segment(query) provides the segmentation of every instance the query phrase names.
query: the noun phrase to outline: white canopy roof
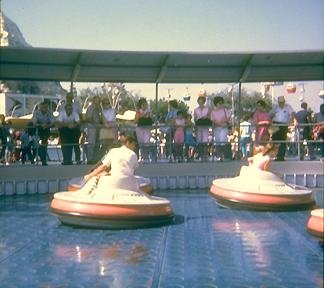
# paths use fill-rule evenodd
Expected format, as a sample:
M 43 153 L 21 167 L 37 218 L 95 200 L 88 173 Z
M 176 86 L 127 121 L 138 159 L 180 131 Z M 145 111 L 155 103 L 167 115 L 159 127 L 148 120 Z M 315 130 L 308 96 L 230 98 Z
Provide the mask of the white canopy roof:
M 0 47 L 0 80 L 22 80 L 84 82 L 113 82 L 148 83 L 218 83 L 241 82 L 290 81 L 324 80 L 324 50 L 318 51 L 268 52 L 244 53 L 221 53 L 171 52 L 108 51 L 92 50 L 76 50 L 26 47 L 28 48 Z

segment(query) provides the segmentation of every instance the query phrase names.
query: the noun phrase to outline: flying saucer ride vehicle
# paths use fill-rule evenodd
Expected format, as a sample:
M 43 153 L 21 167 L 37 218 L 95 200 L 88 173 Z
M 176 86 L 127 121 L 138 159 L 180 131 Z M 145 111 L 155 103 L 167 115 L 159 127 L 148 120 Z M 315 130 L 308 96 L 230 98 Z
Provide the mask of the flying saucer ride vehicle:
M 316 209 L 312 210 L 309 218 L 307 222 L 307 231 L 321 242 L 324 243 L 324 219 L 323 221 L 324 215 L 324 208 L 318 208 L 320 209 Z
M 231 178 L 221 178 L 213 180 L 210 190 L 210 194 L 216 201 L 218 205 L 228 208 L 233 208 L 257 210 L 290 210 L 309 209 L 313 207 L 315 203 L 312 191 L 304 187 L 287 184 L 285 184 L 281 178 L 274 174 L 268 171 L 264 171 L 253 167 L 242 166 L 239 176 Z
M 50 205 L 50 211 L 64 224 L 90 228 L 113 229 L 130 229 L 163 225 L 173 221 L 174 215 L 170 201 L 164 198 L 149 195 L 141 191 L 140 189 L 136 190 L 121 188 L 115 188 L 111 183 L 111 176 L 101 176 L 90 179 L 80 190 L 73 192 L 56 192 Z

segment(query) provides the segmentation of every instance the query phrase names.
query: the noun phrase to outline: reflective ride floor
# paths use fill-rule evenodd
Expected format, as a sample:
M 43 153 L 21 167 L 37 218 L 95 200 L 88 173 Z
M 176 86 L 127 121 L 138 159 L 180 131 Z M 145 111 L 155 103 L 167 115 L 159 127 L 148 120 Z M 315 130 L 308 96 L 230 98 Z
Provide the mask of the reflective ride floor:
M 311 211 L 277 212 L 261 212 L 225 209 L 218 206 L 207 190 L 171 191 L 156 191 L 156 194 L 170 199 L 176 216 L 174 223 L 166 226 L 131 230 L 105 230 L 83 229 L 63 225 L 47 210 L 53 195 L 29 195 L 0 197 L 0 287 L 39 287 L 43 288 L 88 287 L 173 287 L 323 287 L 323 246 L 306 231 L 306 224 Z M 323 206 L 323 193 L 316 194 L 318 206 Z

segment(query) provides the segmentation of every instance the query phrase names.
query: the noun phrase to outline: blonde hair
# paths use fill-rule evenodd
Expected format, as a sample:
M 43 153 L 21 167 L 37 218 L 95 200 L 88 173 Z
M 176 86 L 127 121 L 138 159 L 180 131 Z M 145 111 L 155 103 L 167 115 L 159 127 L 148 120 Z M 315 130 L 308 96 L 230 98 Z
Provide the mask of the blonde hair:
M 267 143 L 265 144 L 261 144 L 257 146 L 255 146 L 253 151 L 253 155 L 260 153 L 263 153 L 261 154 L 266 155 L 273 151 L 274 151 L 278 148 L 278 144 L 271 143 Z

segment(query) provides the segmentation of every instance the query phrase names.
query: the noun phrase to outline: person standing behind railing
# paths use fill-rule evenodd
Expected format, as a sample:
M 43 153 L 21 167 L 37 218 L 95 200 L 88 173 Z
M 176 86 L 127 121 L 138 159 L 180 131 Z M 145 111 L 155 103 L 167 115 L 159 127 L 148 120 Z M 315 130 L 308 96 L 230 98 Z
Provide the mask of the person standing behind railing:
M 312 127 L 308 125 L 306 125 L 312 123 L 312 118 L 311 111 L 307 110 L 308 106 L 306 102 L 302 102 L 301 105 L 302 109 L 297 112 L 295 116 L 298 134 L 298 140 L 299 154 L 300 160 L 304 160 L 305 152 L 304 144 L 304 140 L 312 140 Z M 307 142 L 308 152 L 310 159 L 310 160 L 314 160 L 316 158 L 314 154 L 314 146 L 312 142 Z
M 294 117 L 295 114 L 293 109 L 290 105 L 285 103 L 285 99 L 284 96 L 279 96 L 278 99 L 278 104 L 275 104 L 269 114 L 272 120 L 273 124 L 278 124 L 278 128 L 279 128 L 272 136 L 272 140 L 275 141 L 280 141 L 278 152 L 275 161 L 282 161 L 286 160 L 284 159 L 286 151 L 286 144 L 288 129 L 289 124 Z
M 86 111 L 86 117 L 85 121 L 87 125 L 86 132 L 87 143 L 86 148 L 87 164 L 94 164 L 98 162 L 100 158 L 99 152 L 100 148 L 99 136 L 100 130 L 102 123 L 102 111 L 100 98 L 97 94 L 92 100 Z
M 110 149 L 114 146 L 118 144 L 118 129 L 117 125 L 116 112 L 115 108 L 113 108 L 108 98 L 103 98 L 101 102 L 102 110 L 102 121 L 103 125 L 100 129 L 99 137 L 100 145 L 100 158 L 104 156 L 107 152 Z
M 137 125 L 136 130 L 135 130 L 141 156 L 141 161 L 148 162 L 150 159 L 150 153 L 151 155 L 151 160 L 156 162 L 156 153 L 152 153 L 154 149 L 151 149 L 150 138 L 151 140 L 151 133 L 153 122 L 152 115 L 147 102 L 145 98 L 140 98 L 137 104 L 137 108 L 135 116 L 135 122 Z
M 36 136 L 36 129 L 34 128 L 32 123 L 28 123 L 27 127 L 22 133 L 21 138 L 20 136 L 21 144 L 21 158 L 22 164 L 25 164 L 26 160 L 26 154 L 28 157 L 29 161 L 33 164 L 34 164 L 37 150 L 38 146 L 38 142 Z
M 59 102 L 57 110 L 60 112 L 65 110 L 65 105 L 67 104 L 71 104 L 73 108 L 73 112 L 78 114 L 80 118 L 80 116 L 82 112 L 82 110 L 80 102 L 75 99 L 74 96 L 73 92 L 69 92 L 66 94 L 66 98 L 65 101 L 61 101 Z
M 74 134 L 75 138 L 78 138 L 79 146 L 80 150 L 83 143 L 81 141 L 85 139 L 81 137 L 81 135 L 85 135 L 84 129 L 82 126 L 82 108 L 80 103 L 76 98 L 73 92 L 71 91 L 67 93 L 66 96 L 65 100 L 60 100 L 57 106 L 57 110 L 58 112 L 65 111 L 65 105 L 68 104 L 72 105 L 73 109 L 73 113 L 75 113 L 78 115 L 79 115 L 80 120 L 80 124 L 79 126 L 75 128 L 75 132 Z
M 173 147 L 172 143 L 175 129 L 173 126 L 173 122 L 174 120 L 177 116 L 178 108 L 178 104 L 177 100 L 170 100 L 168 103 L 168 110 L 167 114 L 165 118 L 165 123 L 168 127 L 162 127 L 162 129 L 161 130 L 165 132 L 165 138 L 166 142 L 165 143 L 166 157 L 168 157 L 170 162 L 171 160 L 172 162 L 172 155 L 174 155 Z
M 242 158 L 245 159 L 250 156 L 251 148 L 251 124 L 248 116 L 244 116 L 243 119 L 243 120 L 240 124 L 240 140 L 241 146 Z
M 194 124 L 192 121 L 192 116 L 189 112 L 186 116 L 185 136 L 185 150 L 184 154 L 187 161 L 188 162 L 193 161 L 195 155 L 197 143 L 196 144 L 196 139 L 194 136 Z
M 175 130 L 173 141 L 174 145 L 174 151 L 175 161 L 182 162 L 183 162 L 183 151 L 184 145 L 185 133 L 184 128 L 185 130 L 186 121 L 184 117 L 184 113 L 180 110 L 177 112 L 177 116 L 174 120 L 174 124 Z
M 198 156 L 202 161 L 206 161 L 207 159 L 208 147 L 208 143 L 209 129 L 212 125 L 212 122 L 210 118 L 210 108 L 205 105 L 206 101 L 206 97 L 204 96 L 199 96 L 197 100 L 198 105 L 199 106 L 194 109 L 194 119 L 196 127 L 196 138 L 197 144 Z
M 73 165 L 72 157 L 73 151 L 74 149 L 76 163 L 79 164 L 80 162 L 80 149 L 79 145 L 80 131 L 80 119 L 78 114 L 73 111 L 73 107 L 71 103 L 65 104 L 65 109 L 62 111 L 60 113 L 57 120 L 57 124 L 59 132 L 61 147 L 63 158 L 62 165 Z
M 314 122 L 316 123 L 314 126 L 313 133 L 314 131 L 314 139 L 321 142 L 318 143 L 318 144 L 320 148 L 320 157 L 323 158 L 324 156 L 324 104 L 323 102 L 320 106 L 320 111 L 314 115 Z
M 1 147 L 0 154 L 0 162 L 6 164 L 7 162 L 6 158 L 5 156 L 8 144 L 8 137 L 10 137 L 9 126 L 7 122 L 6 124 L 5 117 L 3 114 L 0 114 L 0 143 Z
M 256 104 L 256 110 L 253 115 L 252 117 L 254 126 L 256 127 L 255 138 L 255 146 L 257 146 L 261 144 L 266 143 L 270 141 L 270 135 L 269 128 L 272 121 L 271 120 L 270 114 L 266 111 L 265 112 L 266 103 L 262 100 L 258 100 Z
M 42 163 L 43 167 L 47 165 L 47 154 L 48 140 L 50 136 L 50 129 L 53 125 L 54 120 L 52 112 L 49 109 L 49 104 L 45 101 L 39 104 L 39 109 L 35 110 L 33 114 L 32 120 L 33 124 L 37 129 L 37 133 L 38 137 L 40 140 L 40 145 L 38 148 L 38 154 Z
M 231 122 L 231 111 L 224 106 L 224 98 L 220 96 L 216 96 L 213 100 L 214 107 L 211 113 L 210 117 L 212 121 L 213 125 L 213 135 L 214 141 L 216 145 L 216 156 L 219 160 L 223 161 L 225 158 L 230 159 L 232 158 L 231 146 L 228 142 L 229 131 L 229 127 Z

